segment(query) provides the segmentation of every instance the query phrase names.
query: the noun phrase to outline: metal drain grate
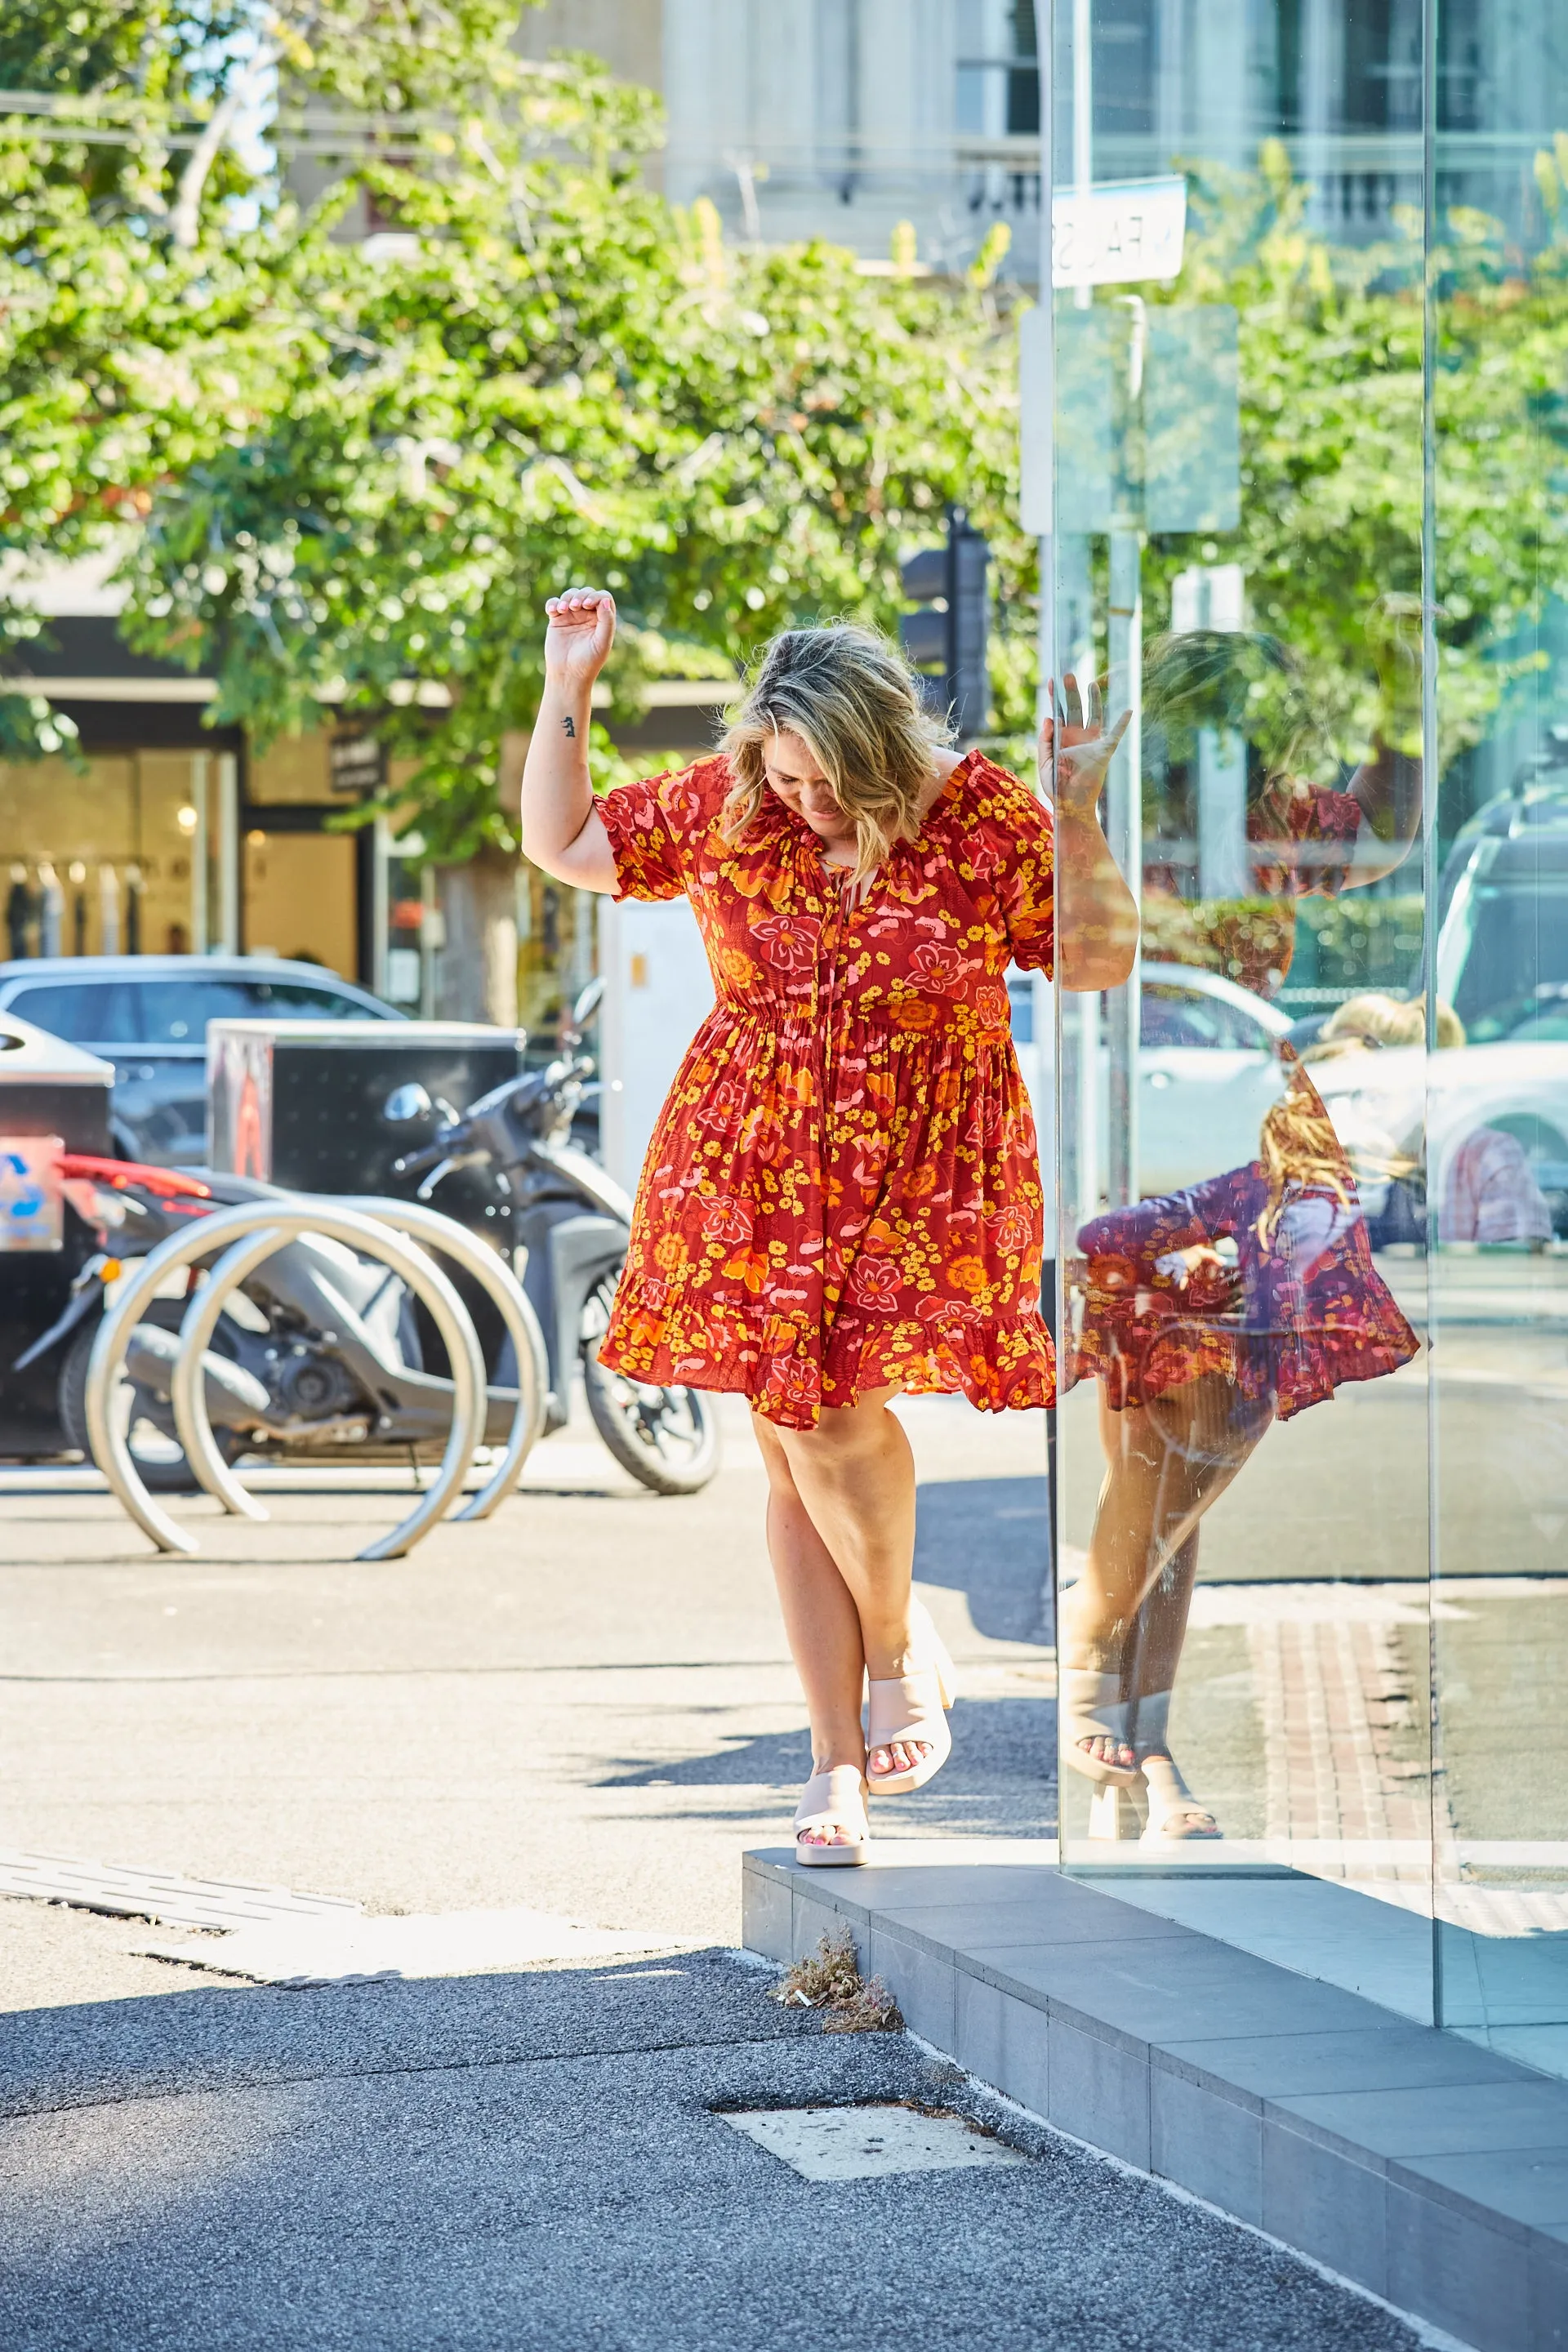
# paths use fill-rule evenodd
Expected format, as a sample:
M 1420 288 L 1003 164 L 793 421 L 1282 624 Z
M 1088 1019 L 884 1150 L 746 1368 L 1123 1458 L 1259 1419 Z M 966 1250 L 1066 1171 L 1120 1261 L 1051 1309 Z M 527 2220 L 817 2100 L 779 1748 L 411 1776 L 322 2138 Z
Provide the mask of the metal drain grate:
M 816 2181 L 863 2179 L 906 2173 L 947 2171 L 984 2166 L 1027 2164 L 1026 2155 L 985 2134 L 963 2117 L 949 2113 L 929 2114 L 898 2104 L 721 2112 L 721 2119 L 781 2159 L 804 2179 Z
M 121 1917 L 147 1917 L 173 1927 L 230 1930 L 282 1921 L 356 1919 L 362 1907 L 357 1901 L 239 1882 L 202 1881 L 147 1867 L 0 1849 L 0 1894 L 62 1904 Z

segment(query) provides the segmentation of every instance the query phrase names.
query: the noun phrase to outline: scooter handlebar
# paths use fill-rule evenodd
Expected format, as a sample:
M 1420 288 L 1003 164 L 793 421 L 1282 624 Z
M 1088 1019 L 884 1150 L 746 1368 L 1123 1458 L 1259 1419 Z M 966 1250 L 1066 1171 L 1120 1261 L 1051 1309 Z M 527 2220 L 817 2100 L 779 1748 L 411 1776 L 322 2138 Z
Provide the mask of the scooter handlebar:
M 449 1144 L 444 1141 L 437 1141 L 420 1150 L 400 1157 L 393 1164 L 393 1172 L 399 1176 L 409 1176 L 422 1173 L 437 1164 L 449 1155 Z

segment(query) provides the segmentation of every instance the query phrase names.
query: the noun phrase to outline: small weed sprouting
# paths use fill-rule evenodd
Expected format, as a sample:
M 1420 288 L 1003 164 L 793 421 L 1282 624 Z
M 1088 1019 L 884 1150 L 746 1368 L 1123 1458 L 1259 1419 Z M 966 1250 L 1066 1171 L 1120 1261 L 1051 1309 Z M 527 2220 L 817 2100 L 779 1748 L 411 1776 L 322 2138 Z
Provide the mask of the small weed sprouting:
M 841 1929 L 834 1936 L 823 1935 L 816 1956 L 795 1963 L 772 1996 L 785 2005 L 823 2010 L 823 2030 L 829 2032 L 901 2032 L 904 2021 L 891 1994 L 879 1978 L 866 1979 L 860 1976 L 855 1943 L 847 1929 Z

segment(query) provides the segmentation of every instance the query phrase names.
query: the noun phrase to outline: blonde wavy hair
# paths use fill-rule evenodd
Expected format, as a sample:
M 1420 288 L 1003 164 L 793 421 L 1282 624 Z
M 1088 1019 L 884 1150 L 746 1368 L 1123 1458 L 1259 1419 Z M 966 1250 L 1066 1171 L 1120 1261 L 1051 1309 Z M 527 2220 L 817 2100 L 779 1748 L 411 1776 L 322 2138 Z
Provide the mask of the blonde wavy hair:
M 1310 1062 L 1331 1059 L 1369 1044 L 1383 1046 L 1424 1045 L 1427 1033 L 1424 1001 L 1405 1002 L 1381 992 L 1366 992 L 1342 1003 L 1325 1023 L 1317 1038 L 1306 1050 L 1302 1059 Z M 1464 1025 L 1450 1005 L 1439 999 L 1436 1007 L 1436 1041 L 1440 1050 L 1462 1046 L 1468 1042 Z
M 1268 1198 L 1254 1229 L 1266 1254 L 1272 1248 L 1289 1189 L 1331 1192 L 1347 1212 L 1355 1206 L 1356 1197 L 1351 1166 L 1324 1105 L 1294 1051 L 1283 1043 L 1279 1049 L 1287 1077 L 1287 1092 L 1270 1108 L 1262 1123 L 1258 1155 L 1268 1183 Z
M 919 677 L 889 641 L 871 629 L 847 622 L 784 631 L 770 642 L 750 675 L 720 747 L 730 761 L 735 782 L 721 815 L 723 838 L 738 843 L 754 819 L 767 792 L 763 756 L 768 740 L 787 728 L 804 739 L 857 832 L 856 885 L 862 884 L 885 860 L 894 840 L 915 838 L 933 772 L 932 753 L 953 740 L 951 726 L 923 705 Z

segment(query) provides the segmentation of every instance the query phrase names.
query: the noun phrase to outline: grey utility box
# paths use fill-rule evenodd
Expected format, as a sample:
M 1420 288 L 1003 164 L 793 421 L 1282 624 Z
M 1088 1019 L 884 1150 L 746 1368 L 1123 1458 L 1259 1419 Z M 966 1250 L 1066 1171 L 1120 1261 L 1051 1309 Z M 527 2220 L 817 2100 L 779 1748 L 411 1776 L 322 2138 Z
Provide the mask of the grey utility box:
M 332 1193 L 400 1192 L 411 1189 L 392 1174 L 395 1160 L 426 1145 L 443 1118 L 459 1116 L 477 1098 L 517 1075 L 522 1067 L 522 1032 L 479 1024 L 435 1022 L 332 1022 L 234 1019 L 212 1021 L 207 1027 L 208 1162 L 215 1170 L 258 1178 L 300 1191 Z M 385 1104 L 395 1090 L 422 1087 L 432 1108 L 423 1118 L 388 1119 Z M 460 1214 L 448 1192 L 439 1205 Z

